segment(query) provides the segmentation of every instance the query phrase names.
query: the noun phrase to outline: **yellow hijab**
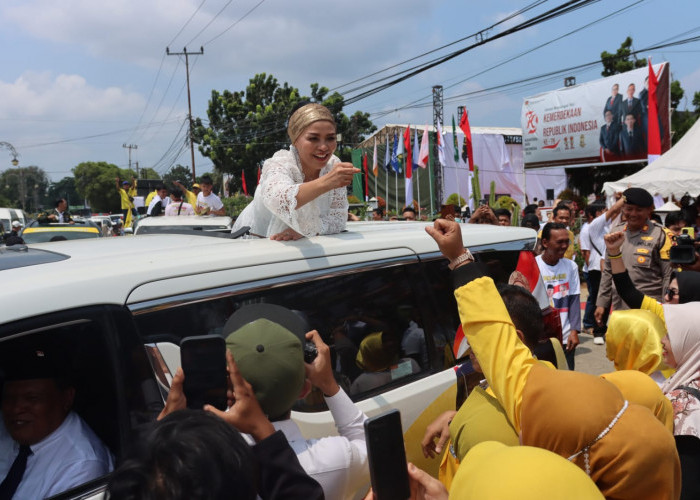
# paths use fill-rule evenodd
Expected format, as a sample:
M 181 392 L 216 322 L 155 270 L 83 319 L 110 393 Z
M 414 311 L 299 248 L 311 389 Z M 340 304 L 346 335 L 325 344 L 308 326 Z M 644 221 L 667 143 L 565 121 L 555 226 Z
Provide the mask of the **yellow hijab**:
M 574 371 L 552 370 L 536 364 L 531 370 L 523 393 L 521 441 L 523 445 L 545 448 L 565 458 L 572 457 L 572 462 L 585 470 L 590 469 L 590 476 L 606 498 L 620 500 L 678 500 L 680 493 L 680 464 L 673 435 L 661 424 L 647 408 L 628 402 L 614 385 L 599 377 Z
M 539 500 L 543 499 L 556 500 L 603 500 L 603 496 L 591 479 L 579 468 L 567 460 L 549 451 L 539 448 L 527 446 L 510 446 L 494 441 L 485 441 L 473 447 L 461 464 L 450 488 L 449 498 L 463 500 Z
M 370 372 L 379 372 L 387 370 L 398 361 L 398 354 L 392 349 L 388 349 L 384 342 L 383 332 L 375 332 L 366 336 L 361 342 L 356 358 L 356 364 L 361 369 Z
M 616 370 L 637 370 L 649 375 L 656 371 L 668 368 L 663 362 L 661 339 L 666 333 L 666 327 L 663 320 L 652 312 L 645 310 L 625 310 L 613 312 L 609 319 L 606 337 L 606 357 L 613 362 Z
M 665 396 L 656 382 L 647 375 L 639 371 L 633 370 L 622 370 L 600 375 L 604 379 L 616 386 L 628 401 L 648 408 L 657 418 L 671 433 L 673 432 L 674 414 L 672 405 L 669 399 Z

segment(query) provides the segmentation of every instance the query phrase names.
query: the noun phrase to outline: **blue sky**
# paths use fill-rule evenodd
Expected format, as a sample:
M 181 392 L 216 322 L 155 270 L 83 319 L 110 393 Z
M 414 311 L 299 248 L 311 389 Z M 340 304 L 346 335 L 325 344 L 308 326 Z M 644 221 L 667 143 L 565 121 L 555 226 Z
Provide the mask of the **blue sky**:
M 106 161 L 126 168 L 129 157 L 123 143 L 139 145 L 131 160 L 164 173 L 172 163 L 190 164 L 189 149 L 177 156 L 187 110 L 184 59 L 165 55 L 165 49 L 196 51 L 204 44 L 205 55 L 190 58 L 193 116 L 205 118 L 210 90 L 243 90 L 252 75 L 265 71 L 307 93 L 312 82 L 333 88 L 483 29 L 526 5 L 525 1 L 494 0 L 484 1 L 355 0 L 351 2 L 306 0 L 182 0 L 60 0 L 4 0 L 0 5 L 0 41 L 5 48 L 0 70 L 0 141 L 10 142 L 18 149 L 21 164 L 41 166 L 54 181 L 70 174 L 71 168 L 83 161 Z M 392 111 L 429 95 L 432 85 L 444 85 L 446 121 L 459 104 L 468 106 L 472 126 L 518 126 L 523 97 L 562 86 L 562 78 L 450 103 L 449 97 L 593 61 L 605 50 L 613 52 L 628 35 L 634 38 L 634 48 L 645 48 L 694 29 L 698 30 L 680 38 L 700 34 L 700 3 L 695 0 L 601 0 L 585 8 L 476 49 L 347 108 L 345 112 L 370 111 L 374 123 L 432 123 L 431 106 Z M 670 61 L 673 77 L 682 81 L 689 107 L 694 91 L 700 91 L 700 42 L 649 53 L 654 62 Z M 632 9 L 475 77 L 471 76 L 524 51 L 572 31 L 630 4 Z M 505 25 L 510 26 L 564 2 L 551 0 Z M 599 78 L 602 67 L 598 66 L 574 75 L 579 83 Z M 211 169 L 211 161 L 196 153 L 197 173 Z M 0 150 L 0 172 L 9 166 L 9 158 Z M 467 45 L 463 42 L 439 53 Z M 257 5 L 246 18 L 238 20 Z

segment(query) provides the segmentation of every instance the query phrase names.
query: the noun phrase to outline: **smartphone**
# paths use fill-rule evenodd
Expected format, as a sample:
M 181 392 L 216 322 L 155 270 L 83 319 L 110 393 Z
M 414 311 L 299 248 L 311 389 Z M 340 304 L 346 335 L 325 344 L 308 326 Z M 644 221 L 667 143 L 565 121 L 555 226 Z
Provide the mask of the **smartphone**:
M 370 418 L 364 422 L 366 442 L 367 445 L 371 483 L 375 499 L 380 500 L 405 500 L 410 498 L 410 491 L 400 414 L 399 410 L 392 410 L 383 414 Z
M 185 375 L 184 386 L 184 391 L 187 401 L 187 407 L 193 409 L 202 409 L 205 404 L 209 404 L 221 410 L 225 410 L 227 405 L 228 372 L 227 372 L 225 339 L 216 335 L 184 337 L 180 344 L 181 365 Z

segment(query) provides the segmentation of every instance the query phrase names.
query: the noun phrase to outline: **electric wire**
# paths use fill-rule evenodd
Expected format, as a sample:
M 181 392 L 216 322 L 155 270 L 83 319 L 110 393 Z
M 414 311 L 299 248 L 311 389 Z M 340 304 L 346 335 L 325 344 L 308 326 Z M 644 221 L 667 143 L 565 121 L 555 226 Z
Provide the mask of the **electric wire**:
M 234 0 L 229 0 L 206 25 L 185 45 L 185 47 L 192 44 L 194 40 L 198 38 L 222 13 Z
M 265 0 L 261 0 L 250 9 L 241 17 L 230 25 L 217 35 L 212 38 L 203 44 L 203 46 L 206 46 L 217 39 L 223 35 L 242 21 L 247 17 L 261 5 L 265 2 Z

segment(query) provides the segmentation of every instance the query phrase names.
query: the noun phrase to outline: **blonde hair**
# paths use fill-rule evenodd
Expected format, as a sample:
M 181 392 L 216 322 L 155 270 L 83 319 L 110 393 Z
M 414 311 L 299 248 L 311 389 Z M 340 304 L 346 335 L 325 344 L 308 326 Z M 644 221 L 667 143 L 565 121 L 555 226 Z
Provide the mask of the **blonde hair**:
M 291 116 L 288 125 L 288 135 L 293 144 L 299 136 L 308 126 L 317 121 L 330 121 L 335 127 L 336 125 L 334 118 L 330 111 L 323 105 L 315 103 L 311 103 L 298 108 Z

